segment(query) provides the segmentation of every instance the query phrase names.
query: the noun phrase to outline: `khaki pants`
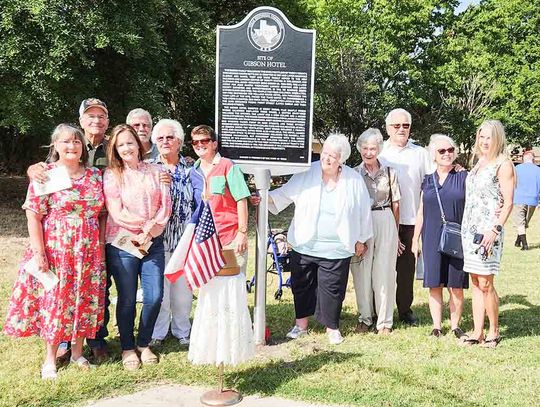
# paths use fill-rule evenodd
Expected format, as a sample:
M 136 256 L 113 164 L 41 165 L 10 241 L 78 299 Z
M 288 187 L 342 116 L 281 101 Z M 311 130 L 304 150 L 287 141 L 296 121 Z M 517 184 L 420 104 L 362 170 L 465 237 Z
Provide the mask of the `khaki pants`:
M 526 234 L 526 228 L 528 228 L 529 222 L 533 215 L 536 208 L 537 207 L 533 206 L 522 204 L 514 205 L 514 221 L 517 231 L 517 235 L 522 235 Z
M 366 242 L 367 250 L 362 258 L 353 257 L 351 268 L 359 314 L 359 321 L 371 326 L 373 322 L 372 317 L 376 312 L 377 318 L 376 328 L 379 330 L 383 328 L 392 328 L 393 322 L 393 312 L 396 288 L 396 265 L 398 241 L 398 232 L 392 211 L 388 208 L 380 211 L 372 211 L 373 230 L 374 236 Z

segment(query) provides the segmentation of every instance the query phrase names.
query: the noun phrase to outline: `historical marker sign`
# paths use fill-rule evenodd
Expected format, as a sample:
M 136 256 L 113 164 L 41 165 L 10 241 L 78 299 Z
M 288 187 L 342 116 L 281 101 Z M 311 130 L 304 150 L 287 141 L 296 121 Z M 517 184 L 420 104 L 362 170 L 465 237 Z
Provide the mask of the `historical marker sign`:
M 216 95 L 216 120 L 220 152 L 242 165 L 244 171 L 260 167 L 269 168 L 273 175 L 278 175 L 297 172 L 310 168 L 311 158 L 315 48 L 315 31 L 294 27 L 280 10 L 270 7 L 260 7 L 255 9 L 239 24 L 231 26 L 218 26 L 217 34 Z

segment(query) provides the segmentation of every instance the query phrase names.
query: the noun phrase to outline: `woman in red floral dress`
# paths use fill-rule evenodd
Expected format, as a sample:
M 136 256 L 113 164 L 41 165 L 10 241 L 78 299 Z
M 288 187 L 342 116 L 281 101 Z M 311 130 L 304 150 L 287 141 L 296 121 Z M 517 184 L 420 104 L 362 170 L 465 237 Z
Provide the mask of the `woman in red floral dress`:
M 89 368 L 89 363 L 82 355 L 84 337 L 94 337 L 103 320 L 105 284 L 104 251 L 104 218 L 102 211 L 104 203 L 101 172 L 97 169 L 86 167 L 88 156 L 82 132 L 77 128 L 62 123 L 54 131 L 51 137 L 51 150 L 49 156 L 50 168 L 64 166 L 71 179 L 73 187 L 38 197 L 31 182 L 23 208 L 26 212 L 30 243 L 23 258 L 10 301 L 4 330 L 8 335 L 19 337 L 38 335 L 44 339 L 46 347 L 46 355 L 42 370 L 42 379 L 56 379 L 55 357 L 59 343 L 69 341 L 73 343 L 71 362 L 81 367 Z M 27 272 L 26 267 L 33 258 L 41 272 L 53 271 L 60 282 L 47 292 L 38 280 Z

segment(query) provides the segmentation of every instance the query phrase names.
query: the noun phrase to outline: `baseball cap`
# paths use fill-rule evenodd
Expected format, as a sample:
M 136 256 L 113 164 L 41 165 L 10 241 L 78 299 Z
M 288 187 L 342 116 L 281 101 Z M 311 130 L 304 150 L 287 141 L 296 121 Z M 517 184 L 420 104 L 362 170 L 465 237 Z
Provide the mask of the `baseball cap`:
M 99 99 L 95 98 L 90 98 L 83 100 L 80 106 L 79 111 L 79 116 L 82 116 L 85 111 L 92 107 L 96 107 L 102 109 L 108 116 L 108 111 L 107 107 L 105 103 Z

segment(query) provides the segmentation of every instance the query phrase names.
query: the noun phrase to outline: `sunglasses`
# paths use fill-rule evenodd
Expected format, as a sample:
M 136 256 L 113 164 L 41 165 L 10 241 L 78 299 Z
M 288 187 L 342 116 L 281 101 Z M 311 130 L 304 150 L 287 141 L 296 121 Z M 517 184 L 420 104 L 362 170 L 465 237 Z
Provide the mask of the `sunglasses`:
M 204 139 L 196 140 L 192 140 L 191 143 L 192 146 L 202 145 L 206 145 L 208 144 L 213 140 L 210 138 L 206 138 Z
M 450 153 L 454 153 L 455 149 L 454 147 L 449 147 L 451 148 L 443 149 L 438 149 L 437 152 L 441 155 L 445 154 L 446 152 Z
M 395 124 L 391 124 L 389 125 L 398 130 L 401 126 L 402 127 L 405 129 L 409 129 L 411 125 L 409 124 L 411 123 L 396 123 Z
M 138 250 L 143 256 L 146 256 L 148 253 L 141 245 L 139 242 L 132 240 L 131 242 Z
M 161 143 L 162 142 L 166 141 L 165 140 L 169 142 L 173 141 L 175 138 L 176 137 L 172 135 L 168 135 L 164 137 L 162 136 L 156 138 L 156 141 Z

